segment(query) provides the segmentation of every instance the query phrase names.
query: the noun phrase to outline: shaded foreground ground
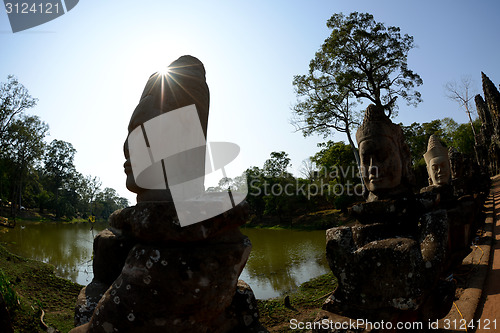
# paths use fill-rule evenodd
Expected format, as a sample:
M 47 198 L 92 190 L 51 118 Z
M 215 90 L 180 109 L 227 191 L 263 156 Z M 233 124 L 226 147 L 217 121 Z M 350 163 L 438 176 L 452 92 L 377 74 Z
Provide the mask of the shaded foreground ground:
M 476 332 L 489 332 L 500 331 L 500 176 L 496 176 L 494 180 L 492 188 L 492 193 L 494 204 L 492 208 L 493 232 L 493 245 L 491 250 L 490 259 L 491 264 L 483 291 L 482 303 L 476 314 L 476 316 L 481 324 L 490 321 L 492 322 L 488 330 L 485 326 L 478 328 Z M 494 328 L 493 324 L 496 324 L 496 329 L 492 329 Z
M 472 252 L 454 272 L 454 278 L 457 284 L 457 290 L 454 303 L 448 315 L 439 321 L 438 329 L 429 330 L 435 332 L 500 332 L 500 174 L 492 179 L 493 183 L 485 206 L 486 222 L 482 230 L 478 232 L 476 244 L 472 245 Z M 312 321 L 320 311 L 323 302 L 327 295 L 335 289 L 336 282 L 332 274 L 327 274 L 302 285 L 298 293 L 290 295 L 292 309 L 286 307 L 284 297 L 259 302 L 259 309 L 261 313 L 261 322 L 271 332 L 311 332 L 307 330 L 291 330 L 290 320 L 294 319 L 305 322 Z M 307 293 L 311 293 L 306 301 L 302 299 Z M 490 260 L 490 248 L 492 260 Z M 488 277 L 485 284 L 485 279 L 488 274 Z
M 46 332 L 48 326 L 56 329 L 61 332 L 67 332 L 73 328 L 74 305 L 79 292 L 82 286 L 67 280 L 55 276 L 53 266 L 33 260 L 20 257 L 9 252 L 0 245 L 0 268 L 4 273 L 5 278 L 10 282 L 10 288 L 19 296 L 19 305 L 9 311 L 15 332 Z M 258 300 L 258 304 L 261 315 L 261 322 L 272 332 L 288 332 L 291 318 L 303 321 L 312 321 L 317 314 L 325 298 L 335 289 L 336 281 L 333 275 L 329 273 L 318 277 L 301 285 L 297 291 L 289 295 L 290 305 L 285 307 L 285 296 L 265 301 Z M 44 315 L 42 324 L 42 309 Z
M 324 301 L 335 289 L 337 285 L 337 279 L 330 273 L 318 277 L 302 284 L 296 292 L 276 298 L 268 300 L 258 300 L 258 304 L 260 315 L 260 323 L 271 332 L 291 332 L 291 321 L 295 320 L 298 322 L 313 322 L 319 312 Z M 293 332 L 305 332 L 307 331 L 298 329 Z
M 45 332 L 48 325 L 62 332 L 68 332 L 73 326 L 74 303 L 82 286 L 54 276 L 52 266 L 12 254 L 0 246 L 0 268 L 19 298 L 19 305 L 11 311 L 15 332 Z M 487 219 L 485 229 L 479 236 L 477 246 L 473 246 L 473 251 L 455 274 L 458 286 L 455 304 L 447 317 L 458 322 L 463 319 L 468 322 L 474 318 L 476 323 L 485 323 L 487 319 L 492 322 L 496 320 L 496 330 L 492 323 L 488 329 L 482 328 L 476 332 L 500 332 L 500 176 L 493 178 L 493 185 L 487 204 Z M 278 298 L 267 300 L 258 300 L 261 322 L 271 332 L 290 332 L 290 321 L 311 322 L 317 316 L 324 300 L 335 288 L 337 283 L 335 277 L 330 273 L 316 278 L 301 285 L 298 291 Z M 320 216 L 311 217 L 319 225 L 325 227 L 324 222 L 329 216 L 339 212 L 322 212 Z M 444 332 L 475 332 L 475 328 L 469 327 L 466 329 L 438 330 Z M 492 239 L 497 242 L 492 245 L 491 258 L 492 265 L 488 265 L 490 259 L 488 242 Z M 487 272 L 488 274 L 487 283 L 483 282 Z M 292 330 L 296 332 L 305 332 L 305 330 Z M 480 304 L 481 294 L 484 300 Z M 495 230 L 490 230 L 493 225 Z
M 11 307 L 10 314 L 15 332 L 46 332 L 48 327 L 52 327 L 61 332 L 67 332 L 73 327 L 74 307 L 77 296 L 82 286 L 65 279 L 60 278 L 55 275 L 53 266 L 33 260 L 20 257 L 9 252 L 0 245 L 0 268 L 4 274 L 2 288 L 9 288 L 14 291 L 20 302 L 14 301 L 15 306 Z

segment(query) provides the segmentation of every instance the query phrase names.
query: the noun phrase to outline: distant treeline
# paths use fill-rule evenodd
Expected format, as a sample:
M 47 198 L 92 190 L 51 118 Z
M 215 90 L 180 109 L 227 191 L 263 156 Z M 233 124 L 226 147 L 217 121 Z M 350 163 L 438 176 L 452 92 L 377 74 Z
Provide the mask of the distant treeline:
M 287 171 L 291 166 L 287 152 L 272 152 L 270 157 L 264 164 L 262 168 L 253 166 L 247 169 L 241 177 L 222 179 L 218 185 L 210 190 L 217 191 L 230 189 L 234 191 L 248 190 L 247 200 L 253 214 L 258 219 L 263 219 L 271 217 L 277 218 L 280 222 L 289 222 L 293 217 L 323 209 L 338 209 L 345 212 L 348 206 L 356 201 L 363 200 L 361 184 L 354 155 L 349 145 L 342 142 L 329 141 L 318 145 L 319 151 L 302 162 L 299 176 L 295 177 Z M 423 155 L 426 151 L 429 138 L 433 134 L 439 136 L 442 142 L 449 147 L 454 147 L 460 152 L 470 156 L 474 161 L 474 136 L 470 123 L 458 124 L 450 117 L 425 123 L 414 123 L 408 126 L 400 124 L 411 152 L 413 167 L 416 179 L 415 190 L 428 186 L 428 176 Z M 479 119 L 473 122 L 477 132 L 480 126 Z
M 8 81 L 0 84 L 0 207 L 10 208 L 10 214 L 15 216 L 18 212 L 27 208 L 38 208 L 40 213 L 52 213 L 56 219 L 64 218 L 69 219 L 77 217 L 86 219 L 93 214 L 98 218 L 106 219 L 114 210 L 128 206 L 128 199 L 118 196 L 117 192 L 111 188 L 100 189 L 102 184 L 97 176 L 85 176 L 78 172 L 74 165 L 74 158 L 76 151 L 71 143 L 60 140 L 54 140 L 48 144 L 45 140 L 49 129 L 48 125 L 37 116 L 26 114 L 25 111 L 36 106 L 37 99 L 33 98 L 25 87 L 13 76 L 8 76 Z

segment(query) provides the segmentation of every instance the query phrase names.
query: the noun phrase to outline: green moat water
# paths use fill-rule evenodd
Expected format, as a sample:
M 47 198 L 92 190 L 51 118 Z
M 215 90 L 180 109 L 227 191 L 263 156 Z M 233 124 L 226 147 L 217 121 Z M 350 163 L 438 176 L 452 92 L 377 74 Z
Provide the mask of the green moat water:
M 302 283 L 329 271 L 325 256 L 325 231 L 312 231 L 249 229 L 241 228 L 242 232 L 250 238 L 253 247 L 250 257 L 240 277 L 250 285 L 259 299 L 265 299 L 278 296 L 296 288 Z M 15 228 L 11 229 L 5 228 L 0 229 L 0 242 L 5 245 L 8 250 L 19 255 L 52 264 L 55 268 L 58 275 L 83 285 L 89 284 L 93 277 L 92 268 L 92 254 L 93 238 L 100 231 L 106 228 L 106 223 L 96 223 L 92 231 L 88 223 L 67 224 L 46 222 L 42 223 L 32 222 L 18 222 Z

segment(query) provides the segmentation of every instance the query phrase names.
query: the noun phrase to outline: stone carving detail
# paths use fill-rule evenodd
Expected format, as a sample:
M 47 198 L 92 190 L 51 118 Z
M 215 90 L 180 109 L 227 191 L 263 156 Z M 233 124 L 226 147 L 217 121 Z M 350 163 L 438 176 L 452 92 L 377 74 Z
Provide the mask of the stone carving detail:
M 365 115 L 364 120 L 356 134 L 356 138 L 358 142 L 360 154 L 363 182 L 367 191 L 367 201 L 369 202 L 403 193 L 411 192 L 411 185 L 414 181 L 414 177 L 411 169 L 411 157 L 409 149 L 404 140 L 403 132 L 399 126 L 392 123 L 382 110 L 377 109 L 374 105 L 370 105 L 367 109 Z
M 451 177 L 451 170 L 449 158 L 448 153 L 448 149 L 443 146 L 437 136 L 431 135 L 429 139 L 427 151 L 424 155 L 424 158 L 426 163 L 429 176 L 429 185 L 442 185 L 449 184 Z
M 408 321 L 433 319 L 443 317 L 451 307 L 455 288 L 453 283 L 442 278 L 448 242 L 448 222 L 447 211 L 443 209 L 433 210 L 433 202 L 414 195 L 410 188 L 413 180 L 409 150 L 403 139 L 401 128 L 390 121 L 383 110 L 371 105 L 367 109 L 363 123 L 356 136 L 358 141 L 365 185 L 368 191 L 367 202 L 351 207 L 350 212 L 357 222 L 327 230 L 327 257 L 329 264 L 339 283 L 338 290 L 323 304 L 323 309 L 333 313 L 353 318 L 367 318 L 373 320 L 401 320 Z
M 479 162 L 481 166 L 487 166 L 490 176 L 494 176 L 500 172 L 500 97 L 500 93 L 488 77 L 483 73 L 481 73 L 484 98 L 479 95 L 475 96 L 476 107 L 481 124 L 481 129 L 476 138 L 477 144 L 476 148 Z
M 168 186 L 163 190 L 150 190 L 137 186 L 132 172 L 127 141 L 124 150 L 127 161 L 124 166 L 127 177 L 127 187 L 137 194 L 137 205 L 114 212 L 110 218 L 110 227 L 99 234 L 94 240 L 94 279 L 79 295 L 75 311 L 75 328 L 71 332 L 237 332 L 267 332 L 259 323 L 255 297 L 249 286 L 237 280 L 250 254 L 251 246 L 249 239 L 240 232 L 239 226 L 246 222 L 248 215 L 248 204 L 244 201 L 224 213 L 199 223 L 181 227 Z M 195 57 L 183 56 L 171 64 L 166 78 L 157 73 L 150 77 L 140 101 L 130 120 L 129 132 L 143 123 L 163 113 L 192 104 L 196 105 L 205 138 L 207 130 L 209 96 L 203 64 Z M 217 192 L 206 196 L 191 207 L 204 211 L 219 203 Z

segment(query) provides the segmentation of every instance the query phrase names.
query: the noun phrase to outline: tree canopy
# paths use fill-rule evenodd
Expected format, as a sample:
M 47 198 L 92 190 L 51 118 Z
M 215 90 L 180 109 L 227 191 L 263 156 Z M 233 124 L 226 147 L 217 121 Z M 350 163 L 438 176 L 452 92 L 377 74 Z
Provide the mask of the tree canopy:
M 292 124 L 306 136 L 317 133 L 326 137 L 335 131 L 345 133 L 358 164 L 360 160 L 350 133 L 359 124 L 360 112 L 355 110 L 357 103 L 366 100 L 388 111 L 389 117 L 397 107 L 396 100 L 401 96 L 409 105 L 417 105 L 421 100 L 421 94 L 413 89 L 423 83 L 419 75 L 408 68 L 407 60 L 408 52 L 415 47 L 412 36 L 400 34 L 400 28 L 391 26 L 385 27 L 383 23 L 376 22 L 371 14 L 355 12 L 346 17 L 341 13 L 333 15 L 327 22 L 327 27 L 333 31 L 310 62 L 308 74 L 294 76 L 293 83 L 298 100 L 293 109 L 294 113 Z
M 77 171 L 74 165 L 74 158 L 76 151 L 71 143 L 55 139 L 49 145 L 45 141 L 49 126 L 37 116 L 26 114 L 26 111 L 35 106 L 37 100 L 31 96 L 26 88 L 13 76 L 9 74 L 7 82 L 0 84 L 0 214 L 6 214 L 5 207 L 10 205 L 10 215 L 15 218 L 18 210 L 38 207 L 41 214 L 46 209 L 55 212 L 56 218 L 63 217 L 70 220 L 74 217 L 84 218 L 89 214 L 102 218 L 107 218 L 115 209 L 127 207 L 128 203 L 127 199 L 119 197 L 114 189 L 106 188 L 101 192 L 101 183 L 98 177 L 84 176 Z
M 0 83 L 0 148 L 4 147 L 6 143 L 5 142 L 8 130 L 13 121 L 24 111 L 35 106 L 37 102 L 37 99 L 32 97 L 24 86 L 19 82 L 15 76 L 9 74 L 7 82 Z
M 279 152 L 272 152 L 269 159 L 265 161 L 263 169 L 265 175 L 269 177 L 282 177 L 287 175 L 287 171 L 288 167 L 291 167 L 290 160 L 287 153 L 283 151 Z
M 391 26 L 385 27 L 383 23 L 376 22 L 371 14 L 355 12 L 346 17 L 342 14 L 334 14 L 327 22 L 327 27 L 333 31 L 316 54 L 316 58 L 310 63 L 310 71 L 314 70 L 333 78 L 331 84 L 347 90 L 357 98 L 366 98 L 377 106 L 382 107 L 390 112 L 395 106 L 396 98 L 401 97 L 409 103 L 415 105 L 421 101 L 421 94 L 412 88 L 423 84 L 420 76 L 408 68 L 407 61 L 408 52 L 414 47 L 413 37 L 406 34 L 401 36 L 400 28 Z

